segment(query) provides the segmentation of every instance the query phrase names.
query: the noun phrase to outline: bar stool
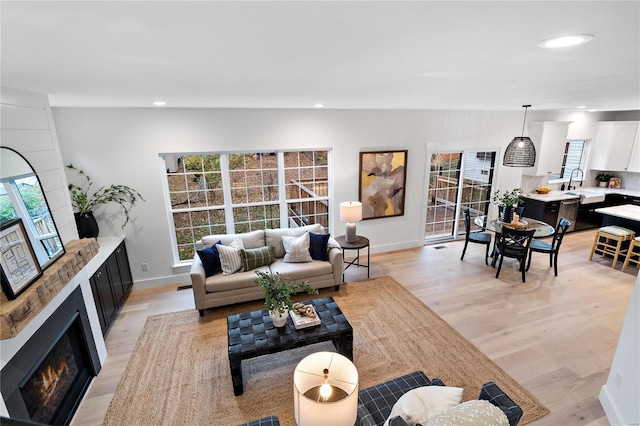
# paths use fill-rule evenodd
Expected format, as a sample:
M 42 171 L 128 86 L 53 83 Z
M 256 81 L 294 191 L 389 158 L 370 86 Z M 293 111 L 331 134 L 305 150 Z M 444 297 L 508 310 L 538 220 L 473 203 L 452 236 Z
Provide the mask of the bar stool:
M 624 272 L 629 263 L 634 263 L 640 269 L 640 252 L 634 252 L 634 248 L 640 247 L 640 237 L 635 237 L 631 242 L 624 262 L 622 268 L 622 272 Z M 634 256 L 637 259 L 633 259 Z
M 596 234 L 589 260 L 592 261 L 594 253 L 597 253 L 603 255 L 609 254 L 614 256 L 612 264 L 612 268 L 615 268 L 619 255 L 626 255 L 629 249 L 621 249 L 622 243 L 625 241 L 632 240 L 635 235 L 633 231 L 619 226 L 612 225 L 600 228 Z M 600 239 L 604 239 L 601 242 Z

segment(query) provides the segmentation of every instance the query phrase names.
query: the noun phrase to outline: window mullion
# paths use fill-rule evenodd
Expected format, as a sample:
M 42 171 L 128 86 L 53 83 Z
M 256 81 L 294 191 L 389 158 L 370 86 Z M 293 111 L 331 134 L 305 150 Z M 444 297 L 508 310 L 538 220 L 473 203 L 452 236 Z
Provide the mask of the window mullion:
M 284 151 L 277 151 L 277 163 L 276 163 L 278 178 L 278 191 L 279 197 L 280 215 L 280 219 L 281 227 L 288 227 L 288 205 L 286 192 L 285 177 L 285 170 Z
M 16 213 L 21 219 L 24 226 L 25 230 L 31 240 L 37 239 L 38 233 L 33 222 L 33 218 L 31 217 L 16 183 L 14 179 L 9 182 L 8 188 L 5 184 L 5 189 L 9 198 L 12 202 Z M 41 264 L 49 258 L 42 244 L 37 244 L 31 246 L 34 251 Z
M 220 154 L 220 165 L 223 189 L 223 193 L 225 217 L 225 222 L 227 230 L 227 233 L 235 233 L 234 219 L 233 212 L 231 189 L 231 182 L 228 158 L 228 154 Z

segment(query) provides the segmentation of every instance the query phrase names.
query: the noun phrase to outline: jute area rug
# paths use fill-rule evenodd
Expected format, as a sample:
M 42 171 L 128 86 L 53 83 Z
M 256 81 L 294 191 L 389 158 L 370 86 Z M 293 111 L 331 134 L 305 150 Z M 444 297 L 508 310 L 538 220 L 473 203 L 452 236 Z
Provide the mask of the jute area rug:
M 148 318 L 104 420 L 105 425 L 152 425 L 203 424 L 234 425 L 268 415 L 277 415 L 283 425 L 295 425 L 293 414 L 293 371 L 298 362 L 308 354 L 322 350 L 335 350 L 329 342 L 243 361 L 244 395 L 234 397 L 227 354 L 226 317 L 232 313 L 263 308 L 263 302 L 257 301 L 207 311 L 202 319 L 196 310 L 159 315 Z M 482 383 L 493 381 L 521 406 L 524 413 L 520 424 L 526 424 L 550 412 L 531 394 L 430 309 L 389 276 L 341 285 L 339 293 L 327 288 L 319 295 L 334 297 L 354 329 L 354 363 L 358 369 L 360 389 L 421 369 L 430 378 L 439 377 L 448 385 L 464 388 L 463 400 L 477 399 Z M 297 300 L 308 299 L 309 295 L 299 295 Z

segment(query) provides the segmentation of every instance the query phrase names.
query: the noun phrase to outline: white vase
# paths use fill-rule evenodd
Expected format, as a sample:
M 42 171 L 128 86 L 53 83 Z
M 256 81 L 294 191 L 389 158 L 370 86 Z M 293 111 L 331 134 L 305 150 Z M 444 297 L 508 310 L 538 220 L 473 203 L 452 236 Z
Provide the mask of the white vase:
M 269 311 L 270 316 L 273 323 L 275 327 L 282 327 L 286 324 L 287 318 L 287 312 L 283 313 L 282 314 L 276 311 Z
M 602 180 L 599 184 L 599 187 L 607 187 L 608 183 L 606 182 L 602 182 Z

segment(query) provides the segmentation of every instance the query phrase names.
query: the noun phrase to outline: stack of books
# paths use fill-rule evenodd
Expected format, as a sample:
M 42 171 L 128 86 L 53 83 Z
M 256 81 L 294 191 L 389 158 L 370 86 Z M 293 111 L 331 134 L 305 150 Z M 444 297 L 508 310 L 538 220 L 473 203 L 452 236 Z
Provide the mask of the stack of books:
M 312 305 L 307 305 L 306 307 L 311 309 L 313 313 L 312 315 L 300 314 L 291 309 L 289 312 L 293 322 L 296 329 L 302 329 L 314 326 L 321 324 L 320 318 L 315 310 Z

